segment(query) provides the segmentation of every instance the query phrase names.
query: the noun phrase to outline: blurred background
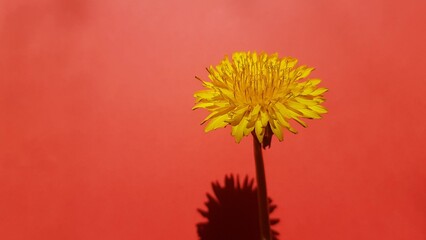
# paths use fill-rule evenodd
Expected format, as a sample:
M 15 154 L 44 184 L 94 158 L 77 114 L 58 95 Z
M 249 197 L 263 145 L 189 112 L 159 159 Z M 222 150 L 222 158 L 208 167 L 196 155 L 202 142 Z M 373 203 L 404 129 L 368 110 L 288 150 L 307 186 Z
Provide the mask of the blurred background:
M 257 0 L 105 1 L 87 0 L 0 0 L 0 238 L 5 240 L 146 239 L 197 239 L 195 224 L 203 220 L 195 209 L 202 208 L 212 181 L 222 181 L 227 173 L 255 176 L 251 138 L 246 138 L 239 144 L 235 143 L 228 128 L 205 134 L 199 123 L 208 113 L 202 110 L 192 111 L 194 92 L 203 88 L 195 76 L 207 79 L 205 67 L 218 64 L 225 54 L 249 50 L 296 57 L 300 63 L 317 68 L 310 76 L 323 79 L 322 86 L 329 88 L 325 105 L 330 110 L 321 121 L 308 121 L 308 129 L 297 127 L 299 135 L 287 133 L 283 142 L 273 139 L 272 148 L 264 152 L 269 195 L 278 207 L 272 216 L 282 220 L 275 228 L 284 240 L 399 239 L 426 240 L 426 216 L 425 83 L 426 2 L 418 0 L 397 1 L 381 0 L 356 1 L 338 0 L 261 1 Z

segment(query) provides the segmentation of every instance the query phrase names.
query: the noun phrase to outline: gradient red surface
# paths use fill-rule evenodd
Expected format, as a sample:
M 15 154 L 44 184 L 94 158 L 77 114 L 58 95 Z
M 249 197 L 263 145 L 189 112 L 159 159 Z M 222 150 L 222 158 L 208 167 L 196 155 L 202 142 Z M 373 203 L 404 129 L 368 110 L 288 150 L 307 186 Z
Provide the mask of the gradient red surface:
M 250 138 L 235 145 L 229 128 L 205 134 L 199 123 L 207 114 L 203 110 L 192 112 L 193 92 L 202 88 L 195 75 L 206 78 L 205 67 L 219 62 L 225 54 L 241 50 L 265 51 L 298 58 L 301 63 L 316 67 L 312 76 L 323 79 L 323 85 L 331 90 L 326 94 L 329 113 L 321 120 L 308 122 L 309 126 L 297 135 L 286 134 L 284 142 L 273 141 L 272 148 L 265 153 L 269 193 L 278 207 L 274 215 L 282 220 L 278 227 L 282 239 L 373 240 L 426 240 L 426 209 L 425 90 L 425 1 L 397 1 L 381 0 L 359 1 L 327 1 L 313 0 L 291 1 L 230 0 L 202 1 L 147 1 L 22 0 L 0 2 L 0 240 L 106 239 L 197 239 L 195 224 L 202 220 L 195 209 L 203 207 L 211 181 L 220 180 L 228 173 L 255 176 Z

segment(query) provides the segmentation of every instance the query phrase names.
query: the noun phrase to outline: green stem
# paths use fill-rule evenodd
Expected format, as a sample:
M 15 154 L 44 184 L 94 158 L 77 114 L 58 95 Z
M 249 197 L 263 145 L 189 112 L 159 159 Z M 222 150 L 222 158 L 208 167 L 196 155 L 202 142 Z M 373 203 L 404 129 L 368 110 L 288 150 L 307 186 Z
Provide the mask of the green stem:
M 260 143 L 255 135 L 253 135 L 254 150 L 256 170 L 257 187 L 258 193 L 258 203 L 259 221 L 261 240 L 272 240 L 271 236 L 269 216 L 269 204 L 267 196 L 265 173 L 263 160 L 261 143 Z

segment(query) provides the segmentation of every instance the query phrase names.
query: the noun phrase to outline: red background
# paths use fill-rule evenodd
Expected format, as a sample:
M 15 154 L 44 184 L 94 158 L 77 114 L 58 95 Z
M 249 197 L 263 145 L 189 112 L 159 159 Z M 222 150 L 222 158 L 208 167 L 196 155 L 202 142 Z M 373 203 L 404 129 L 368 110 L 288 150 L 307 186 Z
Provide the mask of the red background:
M 233 173 L 255 175 L 250 138 L 235 144 L 228 128 L 205 134 L 199 123 L 206 115 L 204 110 L 192 112 L 193 93 L 202 88 L 194 76 L 207 77 L 205 67 L 216 64 L 227 54 L 241 50 L 254 50 L 296 57 L 301 63 L 317 67 L 311 76 L 323 79 L 322 85 L 330 89 L 326 95 L 329 112 L 322 121 L 308 121 L 309 127 L 296 135 L 287 134 L 283 143 L 274 142 L 265 153 L 269 193 L 279 207 L 273 215 L 282 219 L 278 227 L 282 239 L 295 240 L 322 239 L 333 240 L 349 239 L 426 240 L 426 218 L 425 83 L 425 1 L 343 0 L 262 1 L 258 0 L 167 1 L 1 0 L 0 5 L 0 238 L 5 240 L 96 239 L 197 239 L 195 224 L 203 219 L 195 212 L 206 201 L 205 192 L 210 192 L 210 181 L 223 180 L 224 174 Z

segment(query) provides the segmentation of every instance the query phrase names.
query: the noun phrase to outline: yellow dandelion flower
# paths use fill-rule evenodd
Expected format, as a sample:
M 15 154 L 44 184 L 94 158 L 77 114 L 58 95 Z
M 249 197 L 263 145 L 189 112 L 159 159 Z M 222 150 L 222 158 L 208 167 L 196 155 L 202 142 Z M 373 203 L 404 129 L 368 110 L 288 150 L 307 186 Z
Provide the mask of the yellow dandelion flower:
M 265 53 L 258 54 L 254 52 L 237 52 L 232 55 L 232 61 L 227 57 L 216 67 L 211 66 L 207 69 L 210 81 L 204 81 L 197 77 L 206 89 L 199 91 L 194 94 L 196 101 L 193 109 L 204 108 L 211 113 L 203 120 L 202 124 L 208 122 L 204 132 L 232 125 L 232 134 L 238 144 L 244 136 L 254 133 L 260 143 L 263 143 L 263 147 L 269 146 L 272 133 L 281 141 L 283 140 L 283 127 L 294 133 L 298 133 L 290 124 L 289 120 L 293 119 L 304 127 L 308 126 L 300 118 L 319 119 L 327 110 L 321 105 L 325 100 L 323 95 L 328 89 L 317 87 L 321 80 L 317 79 L 306 79 L 313 69 L 303 65 L 297 67 L 297 59 L 289 57 L 279 58 L 277 54 L 269 55 Z

